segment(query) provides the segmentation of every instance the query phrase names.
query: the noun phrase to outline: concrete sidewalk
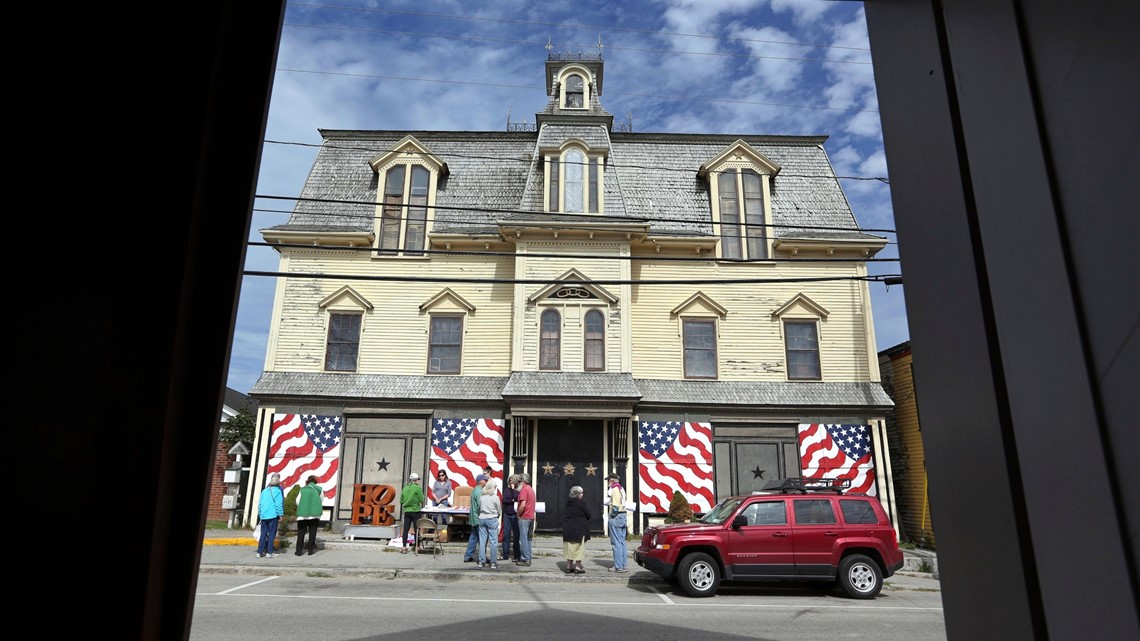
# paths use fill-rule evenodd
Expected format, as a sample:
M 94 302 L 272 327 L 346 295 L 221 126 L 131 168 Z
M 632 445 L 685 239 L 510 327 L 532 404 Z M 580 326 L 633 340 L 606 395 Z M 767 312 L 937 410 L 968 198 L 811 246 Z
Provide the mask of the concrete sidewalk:
M 499 560 L 500 569 L 479 568 L 476 563 L 463 563 L 466 541 L 443 543 L 444 552 L 436 555 L 426 552 L 401 554 L 399 548 L 389 546 L 385 540 L 346 540 L 340 535 L 324 530 L 318 532 L 316 554 L 295 556 L 295 533 L 289 533 L 289 548 L 277 550 L 277 557 L 258 558 L 255 543 L 250 530 L 206 530 L 200 562 L 200 572 L 266 575 L 357 576 L 380 578 L 531 582 L 601 582 L 625 584 L 649 584 L 667 586 L 658 576 L 636 565 L 632 555 L 638 541 L 628 542 L 628 574 L 609 573 L 613 559 L 608 539 L 596 537 L 587 542 L 585 575 L 565 575 L 561 537 L 540 535 L 533 540 L 533 558 L 531 566 L 520 566 L 510 561 Z M 884 591 L 899 590 L 941 591 L 936 573 L 918 572 L 904 566 L 904 570 L 885 580 Z M 929 559 L 933 554 L 914 555 L 907 550 L 907 563 L 917 570 L 925 557 L 928 567 L 937 567 Z

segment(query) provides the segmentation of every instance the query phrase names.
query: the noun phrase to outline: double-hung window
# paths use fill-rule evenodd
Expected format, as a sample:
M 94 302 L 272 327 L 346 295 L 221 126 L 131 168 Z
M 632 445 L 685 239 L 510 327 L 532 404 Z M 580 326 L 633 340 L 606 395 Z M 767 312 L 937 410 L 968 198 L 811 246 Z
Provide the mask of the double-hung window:
M 684 319 L 682 328 L 684 355 L 684 378 L 717 378 L 717 362 L 716 321 L 711 319 L 707 320 Z
M 601 213 L 603 197 L 603 158 L 590 156 L 578 149 L 572 149 L 559 154 L 552 154 L 547 157 L 548 183 L 547 207 L 549 212 L 576 213 Z
M 380 235 L 380 248 L 383 253 L 394 253 L 402 248 L 405 253 L 421 253 L 424 248 L 426 233 L 428 194 L 430 177 L 430 172 L 424 167 L 417 165 L 395 165 L 385 173 L 384 198 Z
M 433 315 L 430 322 L 429 343 L 429 354 L 428 373 L 460 373 L 462 347 L 463 317 L 456 315 Z
M 362 315 L 358 314 L 345 314 L 335 313 L 329 315 L 329 322 L 326 348 L 325 371 L 356 371 L 359 348 Z
M 560 370 L 561 336 L 561 317 L 558 311 L 551 309 L 547 309 L 541 314 L 540 329 L 540 343 L 539 370 Z
M 821 371 L 817 327 L 814 321 L 789 321 L 784 322 L 784 328 L 788 379 L 793 380 L 821 380 Z
M 756 172 L 746 169 L 727 169 L 718 174 L 717 181 L 721 230 L 722 257 L 737 259 L 742 258 L 759 259 L 768 257 L 766 229 L 764 223 L 763 192 L 761 177 Z
M 584 370 L 589 371 L 601 371 L 605 369 L 605 339 L 604 316 L 601 311 L 595 309 L 586 312 L 584 322 L 585 333 L 584 340 Z

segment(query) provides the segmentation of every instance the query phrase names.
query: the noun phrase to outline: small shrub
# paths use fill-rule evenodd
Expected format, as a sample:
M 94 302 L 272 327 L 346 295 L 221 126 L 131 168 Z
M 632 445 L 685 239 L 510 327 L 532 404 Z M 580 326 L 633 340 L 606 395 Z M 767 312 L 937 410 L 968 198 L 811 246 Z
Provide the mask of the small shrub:
M 933 567 L 928 560 L 922 559 L 918 567 L 918 572 L 927 573 L 931 573 L 934 571 Z
M 685 496 L 678 491 L 675 491 L 671 500 L 667 515 L 664 520 L 665 523 L 678 523 L 691 521 L 694 515 L 690 504 Z
M 917 549 L 914 543 L 909 541 L 903 541 L 899 543 L 899 548 L 906 550 L 913 550 Z
M 297 515 L 297 500 L 301 487 L 300 485 L 295 485 L 286 495 L 284 499 L 284 515 L 282 519 L 282 530 L 286 531 L 295 524 Z

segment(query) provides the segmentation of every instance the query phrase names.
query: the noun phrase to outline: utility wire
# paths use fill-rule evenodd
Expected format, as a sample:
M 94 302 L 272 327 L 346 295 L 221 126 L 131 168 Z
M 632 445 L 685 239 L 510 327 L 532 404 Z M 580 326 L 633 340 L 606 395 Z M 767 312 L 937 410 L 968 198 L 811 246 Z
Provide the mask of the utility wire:
M 580 219 L 586 222 L 597 222 L 597 217 L 606 217 L 605 214 L 571 213 L 476 207 L 449 205 L 410 204 L 401 200 L 399 207 L 482 213 L 522 214 L 567 219 Z M 384 206 L 396 207 L 398 203 L 391 203 L 342 199 L 319 198 L 255 194 L 255 199 L 278 200 L 286 200 L 302 202 L 359 205 L 371 207 Z M 754 223 L 750 226 L 758 227 L 869 233 L 897 233 L 891 229 L 802 225 L 798 224 Z M 746 222 L 732 222 L 704 220 L 697 221 L 679 218 L 654 216 L 656 217 L 632 217 L 619 221 L 624 224 L 633 224 L 647 222 L 675 222 L 698 226 L 720 225 L 725 227 L 736 226 L 749 226 Z M 373 221 L 384 216 L 328 212 L 302 212 L 306 215 L 356 219 Z M 546 228 L 555 228 L 557 225 L 543 225 L 535 221 L 519 221 L 531 227 Z M 575 227 L 585 231 L 609 231 L 610 227 L 594 227 Z M 403 216 L 391 216 L 391 220 L 406 220 Z M 611 217 L 607 222 L 614 223 L 620 222 Z
M 743 42 L 817 48 L 862 51 L 870 52 L 870 48 L 792 42 L 686 33 L 641 29 L 566 23 L 561 23 L 443 14 L 402 10 L 385 9 L 291 2 L 290 6 L 396 14 L 436 18 L 445 18 L 458 20 L 481 21 L 508 24 L 516 24 L 564 28 L 636 33 L 656 35 L 687 37 L 733 42 Z
M 337 274 L 320 273 L 264 271 L 246 270 L 242 272 L 244 276 L 260 276 L 302 279 L 316 279 L 391 282 L 420 282 L 482 284 L 529 284 L 534 285 L 555 284 L 628 285 L 729 285 L 752 284 L 776 284 L 851 281 L 880 282 L 886 278 L 901 278 L 900 274 L 884 275 L 820 277 L 718 279 L 594 279 L 587 281 L 566 281 L 558 277 L 543 279 L 519 279 L 434 276 Z
M 356 145 L 343 145 L 326 143 L 310 143 L 264 139 L 263 144 L 272 144 L 341 150 L 348 151 L 359 151 L 377 155 L 398 152 L 401 150 L 389 149 L 379 149 Z M 861 176 L 826 174 L 799 174 L 782 171 L 775 177 L 789 177 L 834 180 L 853 180 L 876 181 L 889 185 L 889 178 L 880 176 Z M 539 158 L 528 158 L 493 156 L 452 152 L 431 153 L 441 158 L 458 158 L 495 161 L 500 162 L 516 162 L 529 164 L 543 160 Z M 607 165 L 615 170 L 624 169 L 638 169 L 677 172 L 689 174 L 695 173 L 692 167 L 676 167 L 660 165 L 619 164 L 612 162 Z M 561 163 L 588 166 L 589 161 L 579 162 L 560 160 Z M 719 175 L 723 173 L 734 173 L 734 169 L 707 172 L 710 175 Z M 483 133 L 501 133 L 499 132 L 479 132 Z
M 440 255 L 525 258 L 566 258 L 592 260 L 616 260 L 660 262 L 707 262 L 714 261 L 720 263 L 771 263 L 775 262 L 804 263 L 900 262 L 900 258 L 822 258 L 800 257 L 744 258 L 729 258 L 710 256 L 703 257 L 647 255 L 612 255 L 530 252 L 525 253 L 484 250 L 474 250 L 429 249 L 415 250 L 385 249 L 374 247 L 354 247 L 331 245 L 319 245 L 295 243 L 280 243 L 248 241 L 246 246 L 259 247 L 301 249 L 358 253 L 366 252 L 379 255 L 429 255 L 436 254 Z

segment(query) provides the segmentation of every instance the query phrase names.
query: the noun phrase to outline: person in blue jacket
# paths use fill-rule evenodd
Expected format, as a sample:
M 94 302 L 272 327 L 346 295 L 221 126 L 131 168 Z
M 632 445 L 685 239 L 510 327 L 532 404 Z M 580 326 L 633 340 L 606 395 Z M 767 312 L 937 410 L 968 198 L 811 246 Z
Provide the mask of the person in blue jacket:
M 280 486 L 280 476 L 276 473 L 272 473 L 269 478 L 268 485 L 264 488 L 259 496 L 258 515 L 260 521 L 261 533 L 258 545 L 257 557 L 262 558 L 267 556 L 271 558 L 276 556 L 274 551 L 278 529 L 281 519 L 284 515 L 284 493 Z

